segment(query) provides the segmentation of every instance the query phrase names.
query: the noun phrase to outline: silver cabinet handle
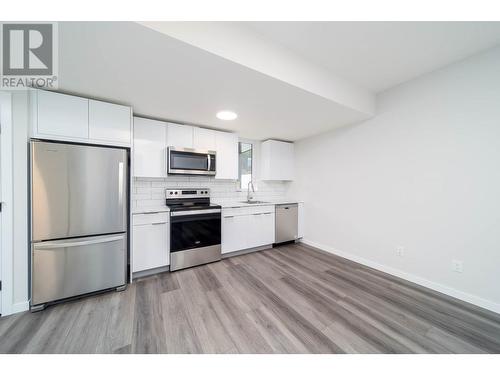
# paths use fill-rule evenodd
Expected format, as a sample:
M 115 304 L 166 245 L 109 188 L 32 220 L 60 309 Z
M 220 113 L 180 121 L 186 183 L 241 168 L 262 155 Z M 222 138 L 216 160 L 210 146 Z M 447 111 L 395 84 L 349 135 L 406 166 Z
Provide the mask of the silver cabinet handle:
M 167 224 L 167 222 L 157 222 L 153 223 L 150 224 L 154 225 L 158 225 Z
M 78 241 L 70 242 L 64 241 L 60 242 L 53 241 L 33 244 L 36 251 L 37 250 L 52 249 L 70 247 L 85 246 L 95 244 L 111 242 L 119 241 L 124 239 L 124 236 L 112 236 L 114 237 L 103 238 L 91 240 Z

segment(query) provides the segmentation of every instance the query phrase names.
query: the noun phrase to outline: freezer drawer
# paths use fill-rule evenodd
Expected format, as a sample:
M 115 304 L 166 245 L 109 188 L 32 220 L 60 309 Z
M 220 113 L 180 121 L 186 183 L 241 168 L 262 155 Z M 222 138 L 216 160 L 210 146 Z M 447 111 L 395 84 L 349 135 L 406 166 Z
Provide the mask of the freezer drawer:
M 298 204 L 288 204 L 284 205 L 277 205 L 275 213 L 275 243 L 278 243 L 296 240 L 298 237 Z
M 32 244 L 32 306 L 79 295 L 120 286 L 126 284 L 126 255 L 127 243 L 125 234 L 86 237 L 74 239 L 41 242 Z
M 127 202 L 128 158 L 127 151 L 122 149 L 69 144 L 31 141 L 31 167 L 32 231 L 32 241 L 38 241 L 124 232 L 127 225 Z

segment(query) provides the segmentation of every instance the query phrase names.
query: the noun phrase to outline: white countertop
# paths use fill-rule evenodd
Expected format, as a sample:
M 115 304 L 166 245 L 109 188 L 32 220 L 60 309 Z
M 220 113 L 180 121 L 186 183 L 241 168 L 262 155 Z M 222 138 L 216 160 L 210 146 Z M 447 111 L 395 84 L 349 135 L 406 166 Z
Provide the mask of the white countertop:
M 224 208 L 246 207 L 257 206 L 265 206 L 272 205 L 287 204 L 302 203 L 302 201 L 294 199 L 267 200 L 263 202 L 259 203 L 253 203 L 251 204 L 240 201 L 232 201 L 212 199 L 211 203 L 217 204 Z M 136 207 L 132 210 L 132 214 L 138 214 L 158 212 L 169 212 L 170 210 L 168 206 L 153 206 L 151 207 Z
M 227 201 L 221 200 L 219 201 L 215 199 L 211 201 L 213 203 L 221 205 L 222 208 L 247 207 L 256 206 L 263 206 L 272 205 L 287 204 L 302 203 L 302 201 L 294 199 L 288 199 L 270 200 L 266 200 L 260 203 L 253 203 L 251 204 L 240 201 Z
M 164 205 L 162 206 L 142 207 L 137 207 L 133 208 L 132 213 L 133 214 L 153 213 L 156 212 L 169 212 L 170 210 L 168 206 Z

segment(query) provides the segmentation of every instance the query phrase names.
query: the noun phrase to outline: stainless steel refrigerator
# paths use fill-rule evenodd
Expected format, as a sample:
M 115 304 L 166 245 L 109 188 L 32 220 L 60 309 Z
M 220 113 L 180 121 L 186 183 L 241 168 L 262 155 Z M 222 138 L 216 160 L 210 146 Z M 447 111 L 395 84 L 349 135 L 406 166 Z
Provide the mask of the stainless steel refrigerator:
M 128 151 L 124 149 L 49 142 L 34 140 L 30 143 L 31 199 L 31 301 L 32 311 L 44 308 L 47 303 L 102 290 L 122 287 L 126 284 L 128 216 Z

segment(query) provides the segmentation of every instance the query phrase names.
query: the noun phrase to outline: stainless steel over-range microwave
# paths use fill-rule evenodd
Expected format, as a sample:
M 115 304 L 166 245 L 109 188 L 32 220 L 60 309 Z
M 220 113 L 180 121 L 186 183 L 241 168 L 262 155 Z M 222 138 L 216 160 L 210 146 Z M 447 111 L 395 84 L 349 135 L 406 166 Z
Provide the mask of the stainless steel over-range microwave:
M 216 151 L 195 149 L 191 148 L 168 147 L 167 159 L 168 170 L 168 174 L 197 175 L 216 175 Z

